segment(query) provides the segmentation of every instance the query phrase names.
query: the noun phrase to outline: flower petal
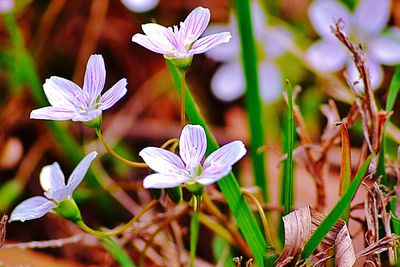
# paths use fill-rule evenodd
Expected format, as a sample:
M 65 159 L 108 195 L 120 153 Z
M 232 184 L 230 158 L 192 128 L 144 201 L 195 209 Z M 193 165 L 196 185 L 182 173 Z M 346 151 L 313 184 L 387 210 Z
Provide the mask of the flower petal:
M 283 83 L 282 79 L 281 74 L 278 68 L 274 63 L 270 62 L 264 62 L 259 66 L 260 80 L 260 89 L 261 97 L 265 103 L 269 103 L 274 101 L 278 99 L 282 96 Z
M 358 5 L 355 11 L 354 16 L 354 20 L 355 26 L 359 28 L 359 29 L 363 29 L 370 33 L 377 33 L 384 28 L 387 23 L 389 19 L 390 14 L 390 10 L 391 0 L 361 0 Z
M 216 181 L 227 175 L 231 170 L 232 165 L 240 159 L 246 154 L 246 150 L 242 141 L 234 141 L 227 144 L 218 149 L 209 155 L 205 161 L 203 167 L 203 171 L 200 177 L 195 180 L 202 184 L 207 185 Z
M 162 174 L 169 175 L 185 175 L 186 171 L 185 167 L 181 159 L 175 154 L 167 150 L 155 147 L 148 147 L 143 149 L 139 152 L 139 156 L 141 156 L 147 165 L 153 170 Z
M 73 121 L 87 122 L 92 120 L 98 117 L 102 114 L 102 111 L 100 109 L 96 109 L 94 110 L 87 111 L 85 110 L 80 112 L 80 114 L 76 115 L 72 118 L 72 122 Z
M 101 110 L 105 110 L 111 107 L 126 94 L 127 90 L 126 87 L 127 83 L 126 79 L 121 79 L 113 86 L 101 97 L 100 101 L 100 105 L 99 109 Z
M 331 32 L 330 27 L 334 25 L 336 20 L 341 19 L 344 21 L 344 29 L 347 34 L 349 29 L 351 29 L 352 22 L 350 13 L 345 7 L 338 2 L 330 0 L 318 0 L 320 1 L 315 1 L 309 6 L 308 10 L 308 14 L 311 22 L 314 28 L 319 35 L 325 38 L 330 39 L 337 39 Z
M 40 183 L 44 191 L 53 191 L 65 187 L 65 180 L 64 175 L 58 163 L 54 162 L 53 164 L 49 165 L 43 167 L 40 173 Z
M 142 27 L 143 31 L 147 37 L 148 37 L 150 42 L 157 47 L 161 48 L 165 51 L 169 51 L 170 54 L 172 50 L 178 46 L 176 39 L 173 33 L 171 28 L 167 28 L 161 25 L 154 23 L 146 23 L 148 24 L 143 24 Z
M 235 60 L 238 56 L 240 52 L 240 42 L 238 38 L 236 37 L 238 36 L 235 32 L 231 30 L 232 34 L 232 37 L 230 41 L 214 48 L 208 51 L 206 55 L 212 59 L 216 61 L 224 61 Z M 229 27 L 221 25 L 210 25 L 205 32 L 205 34 L 210 35 L 208 34 L 213 34 L 225 31 L 232 29 L 234 29 L 232 25 L 229 26 Z
M 30 115 L 30 118 L 33 119 L 55 120 L 61 121 L 68 120 L 69 120 L 76 116 L 77 112 L 75 110 L 67 108 L 53 107 L 49 106 L 51 107 L 45 107 L 33 110 Z
M 157 173 L 146 176 L 143 182 L 144 189 L 145 188 L 155 188 L 159 189 L 168 188 L 172 188 L 177 186 L 189 180 L 189 178 L 184 176 L 174 175 L 169 175 L 158 173 Z
M 210 19 L 210 10 L 206 8 L 201 7 L 197 7 L 189 14 L 181 26 L 182 27 L 185 43 L 186 44 L 190 45 L 191 44 L 198 39 L 208 26 Z
M 244 82 L 242 67 L 240 63 L 235 62 L 231 63 L 224 64 L 217 69 L 213 76 L 211 80 L 211 89 L 214 95 L 219 99 L 227 102 L 235 100 L 243 95 L 245 83 Z
M 189 50 L 189 54 L 192 55 L 206 52 L 214 47 L 223 43 L 229 42 L 231 38 L 231 34 L 228 32 L 223 32 L 221 33 L 213 34 L 202 38 L 197 41 L 193 44 L 192 49 Z
M 333 40 L 321 40 L 314 44 L 307 50 L 306 55 L 310 65 L 321 73 L 325 73 L 336 72 L 343 68 L 348 57 L 347 50 L 346 52 L 345 47 L 340 44 L 339 41 Z
M 155 42 L 147 36 L 139 33 L 136 34 L 132 36 L 132 42 L 138 43 L 140 45 L 156 53 L 163 54 L 170 54 L 172 50 L 166 46 L 163 46 Z
M 87 103 L 95 102 L 100 94 L 104 87 L 106 75 L 105 65 L 103 57 L 100 55 L 91 55 L 88 61 L 85 74 L 83 88 L 84 93 L 86 93 L 88 98 Z
M 85 156 L 76 167 L 71 174 L 69 178 L 66 186 L 69 190 L 69 196 L 71 197 L 73 192 L 79 184 L 80 184 L 89 168 L 90 165 L 93 160 L 97 155 L 97 152 L 93 151 Z
M 44 92 L 50 104 L 55 107 L 69 108 L 73 108 L 79 105 L 82 93 L 82 91 L 79 86 L 72 82 L 66 79 L 57 76 L 53 76 L 45 80 L 47 81 L 43 85 Z
M 383 79 L 383 71 L 380 65 L 372 61 L 367 58 L 367 66 L 370 73 L 371 81 L 371 85 L 373 90 L 377 89 L 381 83 Z M 354 63 L 350 62 L 347 67 L 346 69 L 349 76 L 350 81 L 354 84 L 355 82 L 355 88 L 360 92 L 364 92 L 364 86 L 361 79 L 360 80 L 360 75 Z
M 122 3 L 131 11 L 140 13 L 148 11 L 156 7 L 159 2 L 159 0 L 121 0 Z
M 395 36 L 377 36 L 368 42 L 368 55 L 375 61 L 382 64 L 389 65 L 394 65 L 400 63 L 400 37 L 396 38 Z
M 260 40 L 263 44 L 263 46 L 267 56 L 270 58 L 278 57 L 279 56 L 288 50 L 291 45 L 292 47 L 293 39 L 290 32 L 286 28 L 282 27 L 272 27 L 270 28 L 266 28 L 263 33 L 260 37 Z
M 206 135 L 203 128 L 199 125 L 193 125 L 187 124 L 183 129 L 180 136 L 179 145 L 179 153 L 182 159 L 186 165 L 186 169 L 191 171 L 197 169 L 201 161 L 204 156 L 207 146 Z
M 19 221 L 24 222 L 24 221 L 39 218 L 43 216 L 50 211 L 56 206 L 53 202 L 43 197 L 39 196 L 35 196 L 24 201 L 19 204 L 12 212 L 10 216 L 9 222 L 15 221 Z
M 44 195 L 48 198 L 57 201 L 58 203 L 66 199 L 72 198 L 72 195 L 70 191 L 70 188 L 65 186 L 65 187 L 52 191 L 48 191 L 44 192 Z

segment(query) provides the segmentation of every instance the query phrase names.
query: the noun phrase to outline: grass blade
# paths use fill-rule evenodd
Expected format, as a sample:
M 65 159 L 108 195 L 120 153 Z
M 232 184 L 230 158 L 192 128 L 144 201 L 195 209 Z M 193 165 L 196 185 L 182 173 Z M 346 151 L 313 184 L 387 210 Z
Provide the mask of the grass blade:
M 301 258 L 305 259 L 309 258 L 329 231 L 335 224 L 339 218 L 340 218 L 344 211 L 350 204 L 358 188 L 362 181 L 372 159 L 372 155 L 370 155 L 360 168 L 345 194 L 339 200 L 335 206 L 331 211 L 325 218 L 306 244 Z
M 285 214 L 290 213 L 293 208 L 294 197 L 293 178 L 293 155 L 295 132 L 294 124 L 293 103 L 293 90 L 291 85 L 288 80 L 286 89 L 287 93 L 287 98 L 288 108 L 286 117 L 286 121 L 284 133 L 284 150 L 287 156 L 285 160 L 283 165 L 282 190 L 282 204 L 285 209 Z
M 254 256 L 256 261 L 259 266 L 264 266 L 264 254 L 266 250 L 266 242 L 260 229 L 250 209 L 241 192 L 240 187 L 234 175 L 231 173 L 217 182 L 221 190 L 224 195 L 233 215 L 237 222 L 242 233 Z M 208 155 L 213 151 L 217 149 L 218 145 L 215 139 L 211 133 L 204 119 L 187 86 L 185 86 L 185 109 L 190 122 L 194 124 L 198 124 L 202 126 L 206 132 L 208 148 L 207 146 L 206 156 Z M 174 65 L 167 61 L 168 67 L 171 73 L 174 84 L 179 95 L 180 92 L 180 85 L 181 83 L 180 76 Z
M 396 69 L 394 74 L 390 85 L 388 94 L 387 98 L 386 107 L 386 111 L 388 112 L 392 111 L 395 104 L 396 99 L 400 90 L 400 64 Z
M 246 86 L 246 103 L 250 134 L 250 152 L 252 160 L 255 182 L 258 187 L 262 190 L 265 201 L 269 202 L 269 195 L 267 185 L 268 184 L 265 167 L 265 154 L 258 151 L 260 148 L 264 146 L 265 139 L 262 121 L 262 112 L 259 85 L 257 63 L 256 45 L 253 32 L 251 16 L 250 1 L 246 0 L 235 0 L 236 8 L 236 12 L 238 23 L 241 46 L 243 67 L 245 76 Z
M 346 126 L 343 122 L 340 126 L 341 134 L 341 156 L 340 175 L 339 196 L 342 197 L 348 189 L 351 181 L 351 160 L 350 141 L 348 131 Z M 341 217 L 346 223 L 348 222 L 350 209 L 351 208 L 347 207 L 346 208 Z
M 129 256 L 121 246 L 118 242 L 111 237 L 102 237 L 104 238 L 99 238 L 99 241 L 102 245 L 122 267 L 134 267 L 136 266 Z

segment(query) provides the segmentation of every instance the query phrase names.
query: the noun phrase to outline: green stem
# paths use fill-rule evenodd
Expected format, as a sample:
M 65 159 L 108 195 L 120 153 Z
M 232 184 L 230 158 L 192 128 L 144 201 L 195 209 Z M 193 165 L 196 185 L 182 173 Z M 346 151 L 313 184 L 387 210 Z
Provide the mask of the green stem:
M 255 183 L 261 189 L 265 202 L 269 202 L 268 184 L 265 166 L 266 161 L 265 154 L 258 152 L 260 148 L 265 146 L 265 137 L 262 118 L 262 104 L 260 96 L 259 83 L 257 64 L 256 44 L 254 38 L 251 15 L 250 4 L 251 1 L 245 0 L 235 0 L 239 31 L 241 43 L 242 60 L 246 84 L 246 105 L 249 124 L 250 140 L 250 151 L 255 179 Z
M 121 245 L 114 239 L 111 237 L 102 237 L 97 239 L 99 240 L 99 241 L 102 245 L 112 256 L 122 267 L 136 267 L 136 266 L 130 257 L 125 251 Z
M 118 154 L 108 145 L 103 136 L 100 129 L 99 128 L 95 130 L 95 131 L 99 139 L 109 153 L 115 158 L 128 165 L 132 167 L 141 168 L 148 168 L 147 164 L 145 163 L 131 161 L 124 158 Z
M 199 212 L 197 211 L 192 214 L 190 232 L 190 267 L 194 267 L 195 265 L 195 261 L 197 245 L 199 232 Z
M 182 129 L 184 127 L 186 123 L 185 106 L 185 92 L 184 94 L 185 86 L 185 77 L 186 71 L 182 69 L 179 69 L 179 70 L 181 77 L 181 85 L 180 102 L 181 120 L 181 125 Z
M 110 231 L 98 231 L 93 229 L 86 225 L 83 221 L 80 221 L 76 224 L 83 230 L 86 232 L 99 238 L 107 236 L 115 236 L 121 234 L 127 229 L 133 225 L 137 220 L 141 218 L 141 216 L 145 213 L 150 209 L 155 206 L 158 202 L 157 200 L 153 200 L 145 207 L 135 216 L 127 223 L 124 225 L 114 230 Z

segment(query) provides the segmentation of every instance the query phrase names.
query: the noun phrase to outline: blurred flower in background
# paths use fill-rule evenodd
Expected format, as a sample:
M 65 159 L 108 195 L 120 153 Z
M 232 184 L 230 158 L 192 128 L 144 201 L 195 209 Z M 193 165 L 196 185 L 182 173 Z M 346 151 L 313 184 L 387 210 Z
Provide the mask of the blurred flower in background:
M 282 27 L 272 27 L 267 25 L 266 17 L 261 7 L 258 2 L 253 2 L 252 7 L 253 30 L 258 47 L 259 73 L 259 80 L 262 100 L 267 103 L 272 102 L 280 98 L 283 87 L 283 82 L 280 69 L 274 60 L 287 51 L 284 45 L 291 42 L 291 36 L 288 30 Z M 218 68 L 211 80 L 211 89 L 214 95 L 219 99 L 223 101 L 233 101 L 243 95 L 245 88 L 245 83 L 240 54 L 240 42 L 236 17 L 232 14 L 229 25 L 211 25 L 206 32 L 211 33 L 225 30 L 229 30 L 233 36 L 231 42 L 218 47 L 208 52 L 206 55 L 215 60 L 223 62 L 222 66 Z
M 159 0 L 121 0 L 121 1 L 127 8 L 133 12 L 141 13 L 144 12 L 154 9 L 158 4 L 159 2 Z
M 345 32 L 354 40 L 361 43 L 366 50 L 367 63 L 369 68 L 371 78 L 371 82 L 373 89 L 378 88 L 383 79 L 383 71 L 381 65 L 394 65 L 400 63 L 400 34 L 398 34 L 399 29 L 390 28 L 386 31 L 385 27 L 388 21 L 390 13 L 391 0 L 361 0 L 352 15 L 347 8 L 338 2 L 331 0 L 316 0 L 310 6 L 308 12 L 311 22 L 316 31 L 322 38 L 310 47 L 307 52 L 307 58 L 312 67 L 322 73 L 336 72 L 340 70 L 345 66 L 351 82 L 356 82 L 360 76 L 346 47 L 341 44 L 330 30 L 330 26 L 334 25 L 336 19 L 342 19 Z M 357 83 L 356 88 L 363 90 L 363 83 Z
M 0 13 L 2 13 L 10 11 L 14 6 L 14 1 L 12 0 L 0 0 Z

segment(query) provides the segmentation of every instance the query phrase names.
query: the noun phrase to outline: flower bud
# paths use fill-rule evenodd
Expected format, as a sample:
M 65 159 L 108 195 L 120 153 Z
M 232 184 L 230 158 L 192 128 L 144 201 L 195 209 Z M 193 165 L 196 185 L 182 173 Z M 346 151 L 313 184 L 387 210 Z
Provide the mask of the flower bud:
M 181 58 L 178 58 L 165 56 L 166 60 L 167 59 L 174 65 L 179 69 L 183 71 L 186 71 L 190 66 L 192 62 L 193 56 Z
M 63 217 L 75 223 L 82 221 L 82 219 L 80 211 L 75 202 L 73 199 L 66 199 L 62 201 L 61 201 L 57 207 L 53 209 L 54 212 Z
M 87 126 L 91 128 L 99 129 L 102 123 L 102 115 L 100 114 L 99 116 L 89 121 L 83 123 Z

